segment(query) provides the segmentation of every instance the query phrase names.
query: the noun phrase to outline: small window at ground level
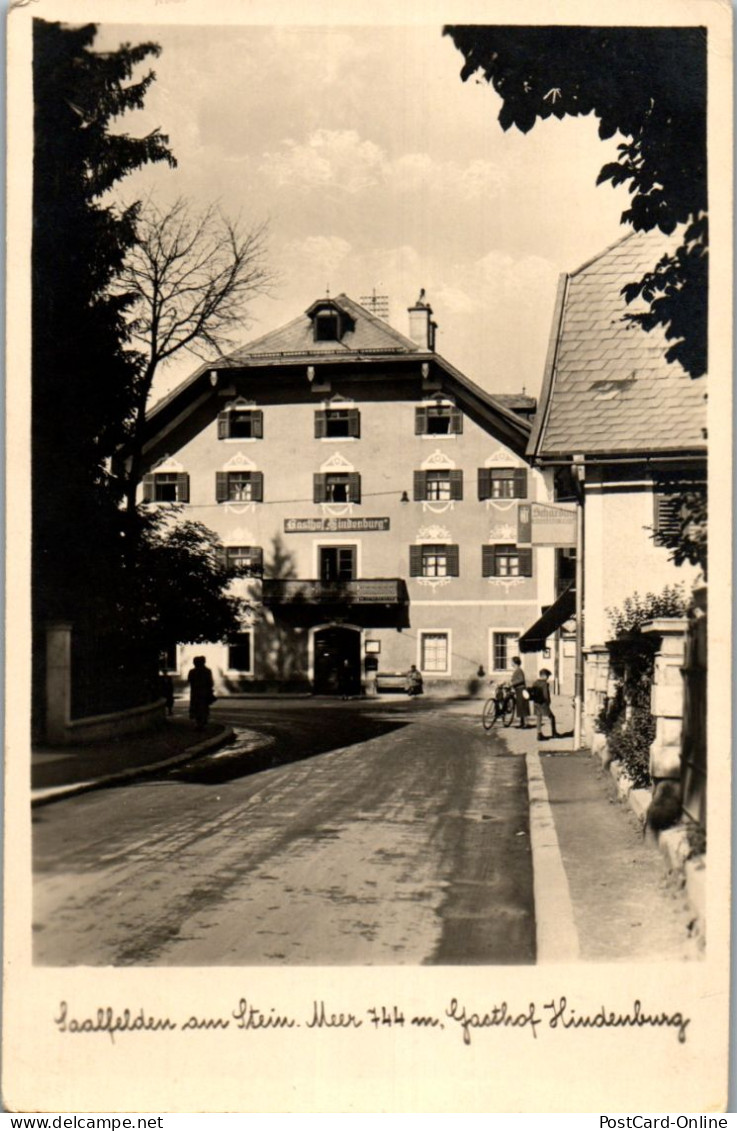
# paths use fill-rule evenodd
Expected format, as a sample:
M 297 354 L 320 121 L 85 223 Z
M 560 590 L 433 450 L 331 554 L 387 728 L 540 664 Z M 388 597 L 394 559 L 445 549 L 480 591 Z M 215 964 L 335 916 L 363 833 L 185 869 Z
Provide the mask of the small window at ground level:
M 243 633 L 232 637 L 228 644 L 228 669 L 249 675 L 252 670 L 252 633 Z
M 226 565 L 229 570 L 243 576 L 261 576 L 263 569 L 263 552 L 261 547 L 245 546 L 228 546 L 225 551 Z
M 498 671 L 507 671 L 511 666 L 511 658 L 517 654 L 517 649 L 519 638 L 519 632 L 493 632 L 492 641 L 493 654 L 492 658 L 493 670 Z
M 423 633 L 420 639 L 420 662 L 421 670 L 426 673 L 447 674 L 449 670 L 449 640 L 448 633 L 442 632 Z

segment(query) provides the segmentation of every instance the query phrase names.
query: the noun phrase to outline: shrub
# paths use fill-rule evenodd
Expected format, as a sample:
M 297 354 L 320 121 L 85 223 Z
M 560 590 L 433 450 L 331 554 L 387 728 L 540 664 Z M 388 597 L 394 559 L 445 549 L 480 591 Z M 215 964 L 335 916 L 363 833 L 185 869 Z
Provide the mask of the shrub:
M 650 786 L 651 780 L 649 769 L 649 748 L 655 736 L 655 721 L 646 708 L 635 708 L 629 720 L 620 719 L 610 732 L 608 738 L 608 748 L 613 759 L 620 760 L 636 788 L 645 788 Z

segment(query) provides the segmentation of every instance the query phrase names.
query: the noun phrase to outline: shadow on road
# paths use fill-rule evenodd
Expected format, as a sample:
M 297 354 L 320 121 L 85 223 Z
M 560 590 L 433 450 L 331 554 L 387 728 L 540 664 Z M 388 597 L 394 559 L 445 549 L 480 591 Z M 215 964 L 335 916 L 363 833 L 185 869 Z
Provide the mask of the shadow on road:
M 262 718 L 258 716 L 248 719 L 249 728 L 255 729 L 264 740 L 260 745 L 253 735 L 253 730 L 246 731 L 247 739 L 240 738 L 210 755 L 182 765 L 164 774 L 152 775 L 152 778 L 203 785 L 218 785 L 268 769 L 292 763 L 381 737 L 406 726 L 408 721 L 336 711 L 326 711 L 307 716 L 303 713 L 280 712 L 279 717 Z

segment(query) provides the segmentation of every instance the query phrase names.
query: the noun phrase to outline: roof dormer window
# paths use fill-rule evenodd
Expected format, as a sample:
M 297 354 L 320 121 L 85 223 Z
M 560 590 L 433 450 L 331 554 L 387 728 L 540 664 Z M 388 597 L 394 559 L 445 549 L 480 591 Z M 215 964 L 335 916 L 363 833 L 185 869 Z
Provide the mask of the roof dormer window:
M 340 338 L 340 325 L 339 318 L 336 312 L 328 310 L 318 313 L 315 318 L 314 325 L 315 341 L 338 341 Z

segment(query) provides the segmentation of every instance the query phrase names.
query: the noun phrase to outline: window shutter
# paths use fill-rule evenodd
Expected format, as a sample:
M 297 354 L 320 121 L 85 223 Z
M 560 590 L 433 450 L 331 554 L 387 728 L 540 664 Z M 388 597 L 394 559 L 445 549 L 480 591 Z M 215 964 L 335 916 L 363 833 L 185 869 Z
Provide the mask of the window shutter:
M 446 546 L 447 566 L 447 574 L 451 577 L 459 577 L 459 546 L 456 544 L 451 544 Z
M 519 575 L 523 577 L 532 577 L 532 548 L 517 548 L 519 563 Z
M 422 576 L 422 545 L 412 545 L 410 548 L 410 577 L 418 577 Z
M 230 434 L 230 413 L 226 411 L 218 414 L 217 422 L 219 439 L 229 438 Z
M 455 434 L 461 434 L 463 430 L 463 416 L 461 410 L 455 407 L 450 410 L 450 415 L 449 432 Z
M 359 473 L 348 473 L 348 489 L 350 502 L 355 503 L 360 503 L 361 499 L 361 478 Z
M 413 497 L 415 501 L 423 501 L 427 498 L 426 479 L 426 473 L 423 471 L 414 471 Z
M 216 546 L 215 553 L 216 562 L 220 568 L 227 569 L 229 564 L 228 561 L 228 552 L 226 546 Z
M 189 503 L 189 475 L 186 473 L 181 473 L 177 475 L 177 502 L 184 503 Z
M 493 545 L 482 545 L 482 577 L 491 577 L 495 575 L 495 550 Z
M 415 434 L 419 435 L 427 433 L 427 407 L 417 407 L 415 411 Z
M 263 573 L 263 547 L 254 547 L 253 550 L 254 573 L 257 573 L 260 577 Z
M 228 489 L 228 476 L 226 472 L 218 471 L 216 474 L 216 500 L 218 503 L 227 501 L 229 492 Z
M 255 410 L 251 412 L 251 433 L 253 438 L 263 438 L 263 412 L 260 410 Z
M 326 437 L 327 431 L 327 413 L 323 410 L 315 410 L 315 438 L 322 438 Z
M 463 470 L 452 470 L 449 472 L 450 484 L 450 496 L 452 500 L 459 501 L 463 499 Z
M 255 502 L 263 502 L 263 473 L 259 471 L 255 471 L 250 473 L 252 488 L 252 500 Z
M 478 500 L 485 500 L 491 497 L 491 468 L 478 468 Z
M 672 496 L 655 493 L 654 498 L 654 529 L 656 533 L 663 535 L 678 535 L 680 531 L 680 504 L 678 499 Z
M 360 414 L 359 409 L 348 409 L 348 435 L 356 438 L 360 437 Z
M 313 479 L 313 501 L 316 503 L 322 503 L 326 501 L 326 475 L 321 473 L 315 473 Z
M 527 498 L 528 489 L 527 486 L 527 469 L 523 468 L 514 470 L 514 498 Z
M 143 476 L 143 502 L 152 502 L 154 499 L 155 477 L 153 473 L 148 473 Z

